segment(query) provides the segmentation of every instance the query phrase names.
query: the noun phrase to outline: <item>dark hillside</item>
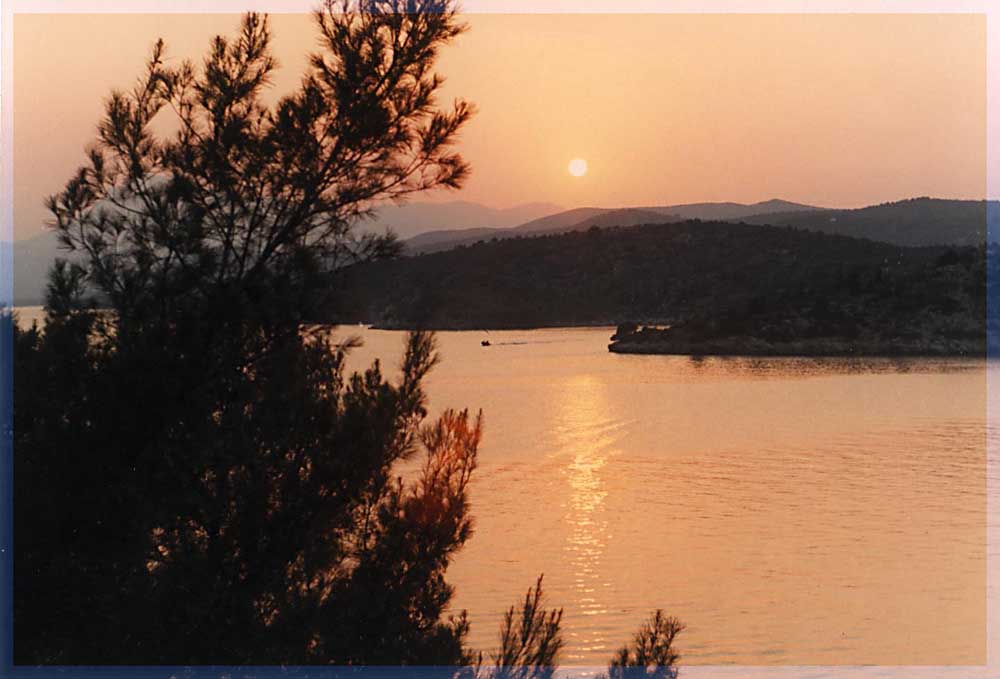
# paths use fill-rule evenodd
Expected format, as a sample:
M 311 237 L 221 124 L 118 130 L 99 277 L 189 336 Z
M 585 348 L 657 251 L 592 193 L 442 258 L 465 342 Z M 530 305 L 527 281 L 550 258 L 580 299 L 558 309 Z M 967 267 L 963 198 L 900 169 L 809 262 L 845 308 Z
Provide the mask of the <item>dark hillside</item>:
M 754 215 L 742 219 L 747 223 L 791 226 L 829 233 L 882 241 L 907 246 L 918 246 L 942 244 L 963 245 L 977 245 L 986 241 L 987 233 L 1000 233 L 1000 202 L 961 200 L 947 200 L 927 198 L 915 198 L 857 209 L 843 210 L 803 211 Z
M 857 336 L 873 325 L 913 334 L 918 326 L 939 323 L 953 335 L 982 337 L 985 325 L 985 248 L 940 246 L 911 248 L 808 231 L 756 225 L 690 221 L 497 241 L 359 267 L 349 272 L 347 299 L 354 301 L 334 314 L 338 320 L 372 323 L 387 327 L 502 328 L 618 323 L 625 320 L 648 324 L 690 325 L 699 337 L 758 332 L 763 321 L 777 333 Z

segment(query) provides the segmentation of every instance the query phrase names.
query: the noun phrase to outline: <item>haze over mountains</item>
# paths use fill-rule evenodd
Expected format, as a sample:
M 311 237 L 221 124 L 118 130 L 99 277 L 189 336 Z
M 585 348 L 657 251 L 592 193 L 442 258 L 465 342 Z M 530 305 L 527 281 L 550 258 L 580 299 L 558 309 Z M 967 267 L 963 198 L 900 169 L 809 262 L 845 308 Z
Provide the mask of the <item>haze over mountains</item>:
M 362 225 L 366 229 L 379 232 L 391 229 L 403 240 L 429 231 L 445 229 L 502 228 L 512 227 L 564 210 L 561 206 L 545 202 L 523 204 L 508 208 L 494 208 L 468 201 L 453 201 L 441 203 L 414 202 L 401 205 L 387 205 L 378 210 L 373 220 Z
M 359 224 L 361 229 L 380 233 L 390 229 L 403 240 L 431 230 L 456 230 L 468 228 L 479 232 L 512 227 L 564 210 L 561 206 L 550 203 L 529 203 L 507 208 L 494 208 L 466 201 L 454 201 L 442 203 L 417 202 L 400 205 L 386 205 L 378 210 L 373 219 Z M 54 232 L 47 230 L 41 234 L 13 242 L 14 303 L 18 305 L 39 304 L 43 300 L 48 270 L 55 257 L 66 255 L 60 252 Z
M 469 202 L 391 204 L 379 210 L 374 219 L 359 226 L 363 229 L 380 232 L 391 228 L 404 242 L 406 254 L 420 254 L 441 251 L 485 240 L 527 237 L 603 228 L 678 222 L 687 220 L 724 221 L 785 226 L 878 241 L 904 246 L 978 244 L 1000 232 L 1000 201 L 982 201 L 917 198 L 856 209 L 829 209 L 776 199 L 750 204 L 727 202 L 617 208 L 584 207 L 565 210 L 551 203 L 531 203 L 501 210 Z M 59 252 L 54 232 L 48 231 L 33 238 L 13 242 L 14 302 L 20 306 L 42 302 L 49 267 Z
M 921 197 L 854 209 L 835 209 L 812 206 L 776 199 L 750 204 L 723 202 L 632 208 L 577 208 L 542 217 L 511 228 L 440 230 L 426 232 L 404 241 L 408 254 L 431 253 L 494 238 L 505 238 L 541 235 L 608 227 L 677 222 L 693 219 L 705 221 L 740 221 L 752 224 L 787 226 L 908 246 L 939 245 L 971 245 L 984 242 L 988 231 L 1000 234 L 1000 201 L 990 201 L 988 211 L 986 201 L 936 199 Z
M 486 239 L 541 235 L 588 229 L 592 227 L 631 226 L 649 223 L 662 223 L 690 219 L 713 220 L 731 220 L 756 215 L 793 212 L 803 210 L 814 211 L 823 209 L 776 199 L 748 205 L 730 202 L 685 204 L 651 207 L 607 208 L 587 207 L 577 208 L 546 215 L 511 228 L 486 228 L 430 231 L 405 241 L 407 252 L 414 254 L 438 251 Z

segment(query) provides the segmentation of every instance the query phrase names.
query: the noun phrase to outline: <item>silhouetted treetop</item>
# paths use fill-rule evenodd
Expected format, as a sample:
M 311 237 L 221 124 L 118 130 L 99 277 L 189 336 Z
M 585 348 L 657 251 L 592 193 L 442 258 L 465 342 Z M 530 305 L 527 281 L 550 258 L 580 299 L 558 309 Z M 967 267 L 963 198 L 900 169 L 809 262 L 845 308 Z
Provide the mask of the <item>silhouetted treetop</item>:
M 473 108 L 459 99 L 448 111 L 437 107 L 435 97 L 443 79 L 431 70 L 439 48 L 463 31 L 451 3 L 438 0 L 329 0 L 313 15 L 322 41 L 297 89 L 270 107 L 261 98 L 277 65 L 270 48 L 271 35 L 266 15 L 247 14 L 236 38 L 215 37 L 200 69 L 191 60 L 169 67 L 163 41 L 157 41 L 143 75 L 131 90 L 111 93 L 88 162 L 48 204 L 65 247 L 86 252 L 87 282 L 123 308 L 168 290 L 172 296 L 205 296 L 208 283 L 239 286 L 272 278 L 295 284 L 302 275 L 301 259 L 309 259 L 318 270 L 330 270 L 356 260 L 396 251 L 392 238 L 352 234 L 350 227 L 381 201 L 403 199 L 410 194 L 439 186 L 458 187 L 470 168 L 452 146 Z
M 607 679 L 676 679 L 679 672 L 677 665 L 680 657 L 674 644 L 677 636 L 685 629 L 685 625 L 677 618 L 665 615 L 662 610 L 657 609 L 640 627 L 634 635 L 631 643 L 621 647 L 612 658 L 609 664 Z

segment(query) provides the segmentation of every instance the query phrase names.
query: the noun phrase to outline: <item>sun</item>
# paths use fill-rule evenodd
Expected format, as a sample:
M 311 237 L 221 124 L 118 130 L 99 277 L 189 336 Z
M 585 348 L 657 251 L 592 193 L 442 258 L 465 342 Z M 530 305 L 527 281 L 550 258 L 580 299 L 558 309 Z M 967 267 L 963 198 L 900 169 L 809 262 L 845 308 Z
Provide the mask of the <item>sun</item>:
M 575 158 L 569 162 L 568 169 L 570 174 L 576 177 L 583 177 L 587 172 L 588 168 L 587 161 L 581 158 Z

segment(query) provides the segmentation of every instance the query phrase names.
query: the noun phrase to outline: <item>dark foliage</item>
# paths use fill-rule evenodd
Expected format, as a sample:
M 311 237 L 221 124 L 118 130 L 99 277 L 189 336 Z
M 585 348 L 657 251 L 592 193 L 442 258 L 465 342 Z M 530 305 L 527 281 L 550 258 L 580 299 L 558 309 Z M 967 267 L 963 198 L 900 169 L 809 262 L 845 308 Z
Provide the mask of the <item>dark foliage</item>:
M 1000 228 L 1000 201 L 949 200 L 920 197 L 855 209 L 835 210 L 806 210 L 749 216 L 741 220 L 748 223 L 790 226 L 833 234 L 883 241 L 903 246 L 926 246 L 940 244 L 974 246 L 995 238 Z
M 545 609 L 542 579 L 540 575 L 535 586 L 530 588 L 520 606 L 512 606 L 507 610 L 501 623 L 498 649 L 490 654 L 490 663 L 485 663 L 481 652 L 474 666 L 464 669 L 458 676 L 464 679 L 552 679 L 558 668 L 559 657 L 564 644 L 562 633 L 562 609 Z M 603 679 L 675 679 L 679 673 L 678 664 L 680 657 L 674 642 L 685 627 L 676 617 L 667 616 L 658 608 L 641 626 L 631 641 L 616 652 L 609 662 L 609 672 Z
M 461 663 L 468 659 L 461 645 L 468 626 L 464 616 L 441 620 L 453 591 L 443 578 L 449 559 L 471 534 L 466 492 L 481 432 L 478 418 L 452 411 L 426 426 L 422 380 L 437 359 L 431 335 L 410 335 L 399 380 L 388 381 L 377 363 L 362 374 L 345 375 L 344 358 L 351 342 L 335 344 L 328 331 L 302 324 L 330 303 L 331 277 L 347 263 L 377 258 L 396 251 L 391 237 L 355 237 L 350 227 L 376 203 L 435 186 L 458 186 L 468 167 L 448 148 L 471 111 L 463 102 L 447 113 L 434 107 L 440 79 L 431 72 L 437 49 L 461 31 L 449 2 L 365 0 L 327 4 L 315 16 L 322 44 L 298 90 L 269 109 L 259 98 L 274 69 L 267 18 L 248 14 L 236 39 L 216 38 L 200 70 L 190 63 L 168 68 L 160 42 L 133 91 L 112 93 L 87 164 L 50 203 L 55 229 L 75 259 L 52 270 L 45 327 L 15 332 L 15 659 L 16 663 L 107 664 Z M 156 136 L 152 119 L 173 115 L 174 135 Z M 399 464 L 419 453 L 425 460 L 401 480 Z
M 909 246 L 948 245 L 977 245 L 1000 234 L 1000 201 L 984 201 L 914 198 L 855 209 L 840 210 L 814 207 L 775 199 L 749 205 L 734 203 L 707 203 L 639 208 L 576 208 L 530 221 L 512 228 L 445 230 L 423 233 L 404 242 L 405 250 L 412 254 L 436 252 L 493 238 L 501 239 L 582 231 L 594 226 L 601 228 L 634 226 L 649 223 L 675 222 L 693 219 L 791 227 Z
M 559 653 L 564 644 L 561 633 L 562 609 L 545 610 L 542 583 L 543 577 L 539 576 L 535 586 L 529 589 L 520 608 L 512 606 L 505 614 L 500 629 L 498 650 L 491 654 L 492 664 L 483 666 L 481 654 L 474 675 L 479 679 L 551 679 L 558 666 Z
M 985 247 L 947 247 L 909 248 L 788 228 L 705 222 L 689 222 L 614 229 L 592 229 L 585 232 L 483 243 L 439 253 L 362 265 L 351 269 L 354 308 L 338 307 L 340 317 L 399 327 L 486 328 L 586 324 L 632 323 L 687 325 L 693 338 L 762 333 L 770 338 L 860 334 L 874 327 L 888 333 L 936 333 L 940 336 L 985 338 L 986 256 Z
M 678 675 L 677 663 L 680 657 L 674 645 L 676 638 L 684 629 L 684 625 L 676 618 L 664 615 L 661 610 L 656 610 L 634 636 L 631 645 L 623 646 L 612 659 L 609 665 L 608 679 L 675 679 Z

